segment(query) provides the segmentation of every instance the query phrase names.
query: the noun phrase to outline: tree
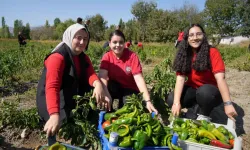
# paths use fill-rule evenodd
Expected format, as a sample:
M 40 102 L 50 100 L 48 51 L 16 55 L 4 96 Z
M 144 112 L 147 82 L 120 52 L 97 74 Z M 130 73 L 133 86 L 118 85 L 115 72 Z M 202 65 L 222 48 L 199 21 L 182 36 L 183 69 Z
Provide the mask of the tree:
M 120 30 L 123 31 L 125 27 L 125 21 L 124 23 L 121 17 L 119 22 Z
M 98 42 L 104 39 L 105 30 L 107 22 L 108 21 L 105 21 L 103 17 L 99 14 L 98 14 L 94 16 L 89 18 L 91 22 L 90 27 L 89 25 L 90 36 L 91 34 L 91 39 L 93 39 Z
M 177 16 L 172 13 L 168 11 L 165 11 L 161 9 L 159 10 L 151 11 L 149 19 L 146 25 L 148 30 L 147 33 L 146 32 L 148 38 L 145 40 L 152 42 L 171 42 L 175 40 L 176 39 L 176 35 L 178 32 L 178 25 L 179 19 L 177 22 Z
M 129 20 L 127 20 L 129 21 L 125 23 L 125 27 L 124 32 L 125 36 L 127 39 L 128 40 L 138 40 L 134 38 L 135 36 L 136 28 L 136 24 L 135 20 L 131 20 L 133 19 Z
M 61 23 L 61 22 L 59 18 L 55 18 L 54 21 L 54 27 L 58 27 L 56 26 Z
M 111 33 L 116 29 L 116 25 L 112 24 L 112 26 L 111 24 L 109 28 L 108 26 L 105 30 L 104 40 L 108 40 Z
M 5 18 L 3 16 L 2 19 L 2 27 L 3 29 L 6 25 L 5 22 Z
M 240 0 L 238 12 L 238 17 L 241 17 L 241 28 L 239 28 L 239 34 L 243 36 L 250 37 L 250 0 Z
M 29 23 L 26 23 L 26 25 L 23 29 L 23 33 L 22 31 L 23 36 L 27 39 L 30 39 L 30 27 Z
M 150 12 L 156 9 L 157 5 L 156 3 L 151 1 L 149 2 L 145 2 L 140 0 L 140 1 L 135 2 L 132 6 L 131 12 L 139 22 L 140 30 L 139 28 L 140 34 L 142 35 L 142 39 L 144 42 L 145 38 L 145 34 L 147 29 L 146 29 L 145 25 L 148 19 Z
M 48 28 L 50 27 L 48 20 L 46 20 L 45 27 Z
M 175 15 L 177 20 L 178 20 L 178 23 L 176 22 L 175 26 L 178 28 L 178 31 L 182 31 L 187 27 L 194 23 L 197 23 L 202 24 L 203 22 L 203 18 L 196 5 L 187 3 L 186 3 L 179 9 L 174 11 L 173 14 L 174 15 Z
M 214 35 L 219 35 L 218 38 L 217 45 L 220 41 L 221 37 L 226 36 L 232 36 L 235 32 L 239 26 L 239 21 L 240 23 L 239 16 L 238 18 L 236 13 L 235 13 L 238 8 L 236 7 L 237 5 L 237 0 L 207 0 L 205 4 L 205 8 L 204 13 L 207 30 L 210 34 Z
M 14 23 L 14 37 L 17 37 L 19 32 L 23 32 L 22 31 L 24 27 L 23 26 L 22 20 L 15 20 Z

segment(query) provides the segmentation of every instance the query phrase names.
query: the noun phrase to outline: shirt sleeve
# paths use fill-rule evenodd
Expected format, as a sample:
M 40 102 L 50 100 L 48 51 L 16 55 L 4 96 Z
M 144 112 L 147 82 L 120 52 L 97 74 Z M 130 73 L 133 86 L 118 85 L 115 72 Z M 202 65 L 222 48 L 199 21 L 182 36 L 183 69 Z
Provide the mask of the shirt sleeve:
M 135 53 L 133 53 L 131 59 L 132 59 L 132 63 L 131 68 L 132 66 L 131 71 L 134 76 L 135 75 L 141 73 L 142 73 L 142 69 L 141 64 L 138 57 Z
M 86 55 L 85 57 L 87 62 L 89 65 L 89 67 L 87 69 L 87 77 L 90 85 L 93 86 L 93 84 L 95 80 L 99 80 L 98 76 L 97 75 L 94 70 L 92 63 L 89 57 Z
M 47 70 L 46 77 L 46 84 L 45 88 L 46 94 L 46 100 L 47 108 L 49 115 L 53 114 L 54 113 L 59 113 L 60 109 L 60 90 L 62 79 L 65 64 L 63 56 L 57 53 L 54 53 L 49 56 L 45 62 L 45 66 Z
M 214 74 L 220 72 L 225 72 L 225 67 L 224 62 L 218 50 L 214 48 L 211 48 L 210 51 L 210 57 L 211 61 L 212 71 Z
M 109 52 L 107 54 L 106 52 L 102 58 L 100 66 L 100 69 L 103 69 L 108 70 L 109 68 L 110 61 L 109 60 L 108 54 Z

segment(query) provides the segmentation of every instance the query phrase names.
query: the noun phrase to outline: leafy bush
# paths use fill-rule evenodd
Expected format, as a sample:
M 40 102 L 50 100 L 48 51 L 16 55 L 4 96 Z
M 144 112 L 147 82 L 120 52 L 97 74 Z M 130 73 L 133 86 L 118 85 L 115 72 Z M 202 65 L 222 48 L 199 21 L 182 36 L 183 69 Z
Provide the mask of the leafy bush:
M 40 127 L 39 126 L 39 117 L 36 108 L 26 109 L 28 110 L 20 109 L 18 106 L 18 102 L 10 102 L 2 101 L 0 104 L 0 126 L 6 126 L 11 125 L 12 127 L 21 128 L 28 128 L 32 129 Z

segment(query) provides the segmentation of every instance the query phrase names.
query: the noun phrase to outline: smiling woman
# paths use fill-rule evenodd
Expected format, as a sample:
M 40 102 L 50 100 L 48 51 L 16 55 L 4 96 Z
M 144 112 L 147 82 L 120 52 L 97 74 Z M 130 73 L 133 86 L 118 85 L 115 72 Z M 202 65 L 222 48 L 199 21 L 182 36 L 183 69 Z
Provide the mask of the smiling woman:
M 188 108 L 187 118 L 196 119 L 198 114 L 206 116 L 210 116 L 212 109 L 220 105 L 224 105 L 225 114 L 233 120 L 237 113 L 233 105 L 229 94 L 229 90 L 225 80 L 225 66 L 221 56 L 218 50 L 210 46 L 207 39 L 206 34 L 203 28 L 198 24 L 193 24 L 185 31 L 184 38 L 178 47 L 178 51 L 175 58 L 173 67 L 176 72 L 177 77 L 174 92 L 170 93 L 167 99 L 167 102 L 170 107 L 172 107 L 172 114 L 178 116 L 182 108 Z M 186 77 L 189 79 L 185 82 Z

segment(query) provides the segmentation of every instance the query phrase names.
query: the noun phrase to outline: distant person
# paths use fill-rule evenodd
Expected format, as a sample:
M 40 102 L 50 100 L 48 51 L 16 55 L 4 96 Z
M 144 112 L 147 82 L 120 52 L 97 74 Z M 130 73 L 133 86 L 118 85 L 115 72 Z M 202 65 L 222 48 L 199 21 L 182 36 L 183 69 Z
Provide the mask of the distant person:
M 88 44 L 90 40 L 90 35 L 89 26 L 91 22 L 89 19 L 85 21 L 84 25 L 89 35 L 89 38 L 88 41 L 89 39 Z M 87 45 L 85 49 L 86 50 L 88 50 L 88 46 L 90 45 Z
M 77 18 L 77 23 L 82 24 L 83 24 L 83 19 L 80 17 Z
M 142 42 L 138 42 L 137 47 L 141 49 L 143 49 L 143 45 Z
M 183 39 L 184 35 L 184 32 L 183 31 L 178 33 L 178 38 L 175 44 L 176 49 L 177 48 L 179 44 Z
M 125 43 L 125 48 L 129 48 L 132 44 L 132 41 L 131 40 Z
M 250 53 L 250 45 L 249 43 L 248 50 Z
M 22 46 L 26 46 L 26 44 L 27 44 L 23 35 L 22 36 L 22 32 L 19 32 L 18 37 L 19 46 L 22 47 Z

